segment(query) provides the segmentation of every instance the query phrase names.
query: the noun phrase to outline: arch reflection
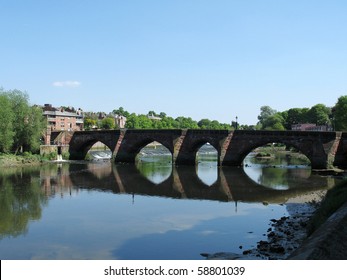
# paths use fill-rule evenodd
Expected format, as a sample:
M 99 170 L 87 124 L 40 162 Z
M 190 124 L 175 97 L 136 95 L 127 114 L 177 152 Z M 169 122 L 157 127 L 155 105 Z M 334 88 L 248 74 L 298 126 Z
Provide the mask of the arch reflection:
M 225 202 L 233 201 L 252 202 L 285 203 L 289 198 L 310 193 L 315 190 L 323 190 L 335 183 L 331 178 L 322 178 L 318 176 L 300 177 L 294 180 L 288 182 L 288 189 L 282 189 L 278 190 L 265 187 L 251 179 L 242 168 L 236 168 L 230 167 L 217 169 L 218 174 L 216 182 L 209 187 L 201 181 L 197 174 L 194 166 L 176 167 L 172 167 L 172 171 L 167 179 L 159 183 L 154 183 L 146 178 L 134 165 L 115 165 L 110 163 L 104 164 L 92 164 L 68 165 L 69 172 L 66 172 L 64 179 L 59 179 L 60 188 L 64 187 L 67 191 L 73 189 L 78 189 L 97 190 L 111 192 L 116 194 L 121 193 L 163 197 L 178 199 L 215 200 Z M 44 185 L 52 180 L 58 181 L 56 175 L 49 179 L 43 180 L 42 183 Z
M 217 168 L 217 180 L 210 186 L 204 183 L 199 177 L 194 166 L 185 166 L 173 167 L 163 181 L 156 183 L 150 180 L 133 165 L 117 165 L 107 162 L 85 163 L 76 163 L 52 164 L 24 169 L 20 168 L 3 170 L 0 180 L 0 240 L 8 236 L 15 237 L 27 232 L 30 222 L 41 219 L 42 210 L 50 203 L 50 198 L 55 196 L 62 197 L 78 196 L 82 190 L 107 192 L 118 194 L 125 194 L 162 197 L 176 199 L 208 200 L 224 202 L 266 202 L 274 204 L 284 203 L 291 198 L 312 193 L 316 190 L 325 190 L 335 185 L 337 179 L 330 177 L 322 177 L 305 172 L 299 169 L 291 169 L 286 180 L 287 189 L 279 189 L 263 186 L 263 181 L 256 182 L 248 176 L 243 168 L 227 167 Z

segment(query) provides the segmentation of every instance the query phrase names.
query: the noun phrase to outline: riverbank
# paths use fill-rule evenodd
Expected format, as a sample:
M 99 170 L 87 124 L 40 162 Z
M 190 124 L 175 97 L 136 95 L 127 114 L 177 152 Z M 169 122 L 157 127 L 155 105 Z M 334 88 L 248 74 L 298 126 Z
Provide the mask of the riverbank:
M 245 250 L 242 254 L 236 254 L 227 252 L 223 252 L 212 254 L 203 254 L 206 259 L 215 260 L 227 259 L 254 260 L 260 259 L 267 260 L 283 260 L 287 259 L 298 260 L 307 260 L 311 259 L 322 260 L 342 260 L 347 259 L 347 241 L 345 237 L 347 233 L 347 180 L 344 180 L 329 191 L 313 193 L 307 197 L 295 198 L 288 202 L 287 210 L 290 216 L 284 216 L 277 220 L 270 220 L 268 232 L 263 234 L 266 239 L 258 242 L 257 247 L 249 250 Z
M 37 165 L 41 164 L 44 160 L 40 155 L 34 155 L 29 153 L 25 153 L 21 155 L 5 154 L 0 154 L 0 167 L 16 167 L 26 165 Z
M 317 210 L 319 205 L 326 193 L 326 191 L 319 191 L 303 197 L 299 197 L 291 199 L 287 202 L 287 206 L 288 216 L 284 216 L 279 219 L 273 219 L 268 221 L 269 225 L 268 231 L 263 233 L 263 239 L 256 243 L 256 247 L 250 249 L 244 248 L 245 249 L 242 254 L 237 254 L 230 252 L 222 252 L 211 254 L 204 254 L 203 256 L 210 260 L 233 260 L 237 259 L 242 260 L 283 260 L 288 258 L 294 251 L 298 249 L 305 239 L 307 235 L 306 228 L 313 213 Z

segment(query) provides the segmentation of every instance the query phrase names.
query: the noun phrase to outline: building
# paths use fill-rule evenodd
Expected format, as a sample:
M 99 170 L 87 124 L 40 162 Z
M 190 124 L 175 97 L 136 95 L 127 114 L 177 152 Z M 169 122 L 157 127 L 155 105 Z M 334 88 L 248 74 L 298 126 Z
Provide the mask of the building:
M 304 123 L 306 124 L 295 124 L 291 126 L 291 130 L 298 131 L 333 131 L 333 129 L 331 125 L 319 125 L 308 123 Z
M 155 116 L 152 114 L 151 115 L 147 115 L 148 119 L 154 120 L 158 120 L 158 121 L 162 119 L 161 117 Z
M 316 127 L 316 124 L 308 123 L 304 123 L 306 124 L 295 124 L 291 125 L 291 130 L 296 131 L 305 131 L 312 128 Z
M 84 121 L 83 112 L 81 109 L 76 110 L 70 107 L 64 107 L 56 108 L 49 104 L 45 104 L 42 109 L 43 109 L 43 115 L 47 121 L 47 131 L 45 137 L 45 144 L 48 145 L 50 144 L 50 135 L 52 131 L 79 131 L 83 130 Z
M 115 115 L 115 121 L 116 127 L 121 128 L 125 128 L 125 126 L 127 118 L 125 116 L 119 115 Z

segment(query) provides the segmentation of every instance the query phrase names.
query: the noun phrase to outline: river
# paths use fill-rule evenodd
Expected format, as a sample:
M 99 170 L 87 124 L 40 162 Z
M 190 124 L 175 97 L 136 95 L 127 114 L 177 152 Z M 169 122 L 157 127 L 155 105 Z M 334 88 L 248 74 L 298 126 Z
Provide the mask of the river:
M 241 254 L 244 250 L 253 249 L 263 237 L 269 227 L 270 220 L 290 215 L 291 204 L 306 202 L 313 193 L 323 191 L 333 186 L 337 179 L 312 174 L 310 167 L 287 156 L 274 162 L 270 159 L 256 160 L 252 154 L 247 157 L 243 168 L 225 167 L 217 168 L 214 151 L 208 145 L 199 153 L 197 167 L 181 166 L 175 167 L 171 165 L 170 155 L 159 147 L 143 149 L 136 165 L 122 164 L 115 164 L 106 159 L 110 155 L 105 152 L 92 152 L 95 161 L 61 162 L 51 163 L 36 167 L 4 168 L 0 171 L 0 259 L 68 259 L 112 259 L 139 260 L 144 259 L 174 260 L 203 259 L 202 253 L 211 253 L 226 251 Z

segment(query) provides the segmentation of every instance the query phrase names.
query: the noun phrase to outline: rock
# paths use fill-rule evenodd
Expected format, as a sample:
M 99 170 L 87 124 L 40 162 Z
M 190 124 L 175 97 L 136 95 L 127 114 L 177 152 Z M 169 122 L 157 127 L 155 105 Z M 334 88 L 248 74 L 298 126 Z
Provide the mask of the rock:
M 248 255 L 252 253 L 252 250 L 245 250 L 244 252 L 243 250 L 243 255 Z
M 279 245 L 275 244 L 277 245 L 271 245 L 269 250 L 270 250 L 271 253 L 284 254 L 285 252 L 285 250 L 283 246 Z

